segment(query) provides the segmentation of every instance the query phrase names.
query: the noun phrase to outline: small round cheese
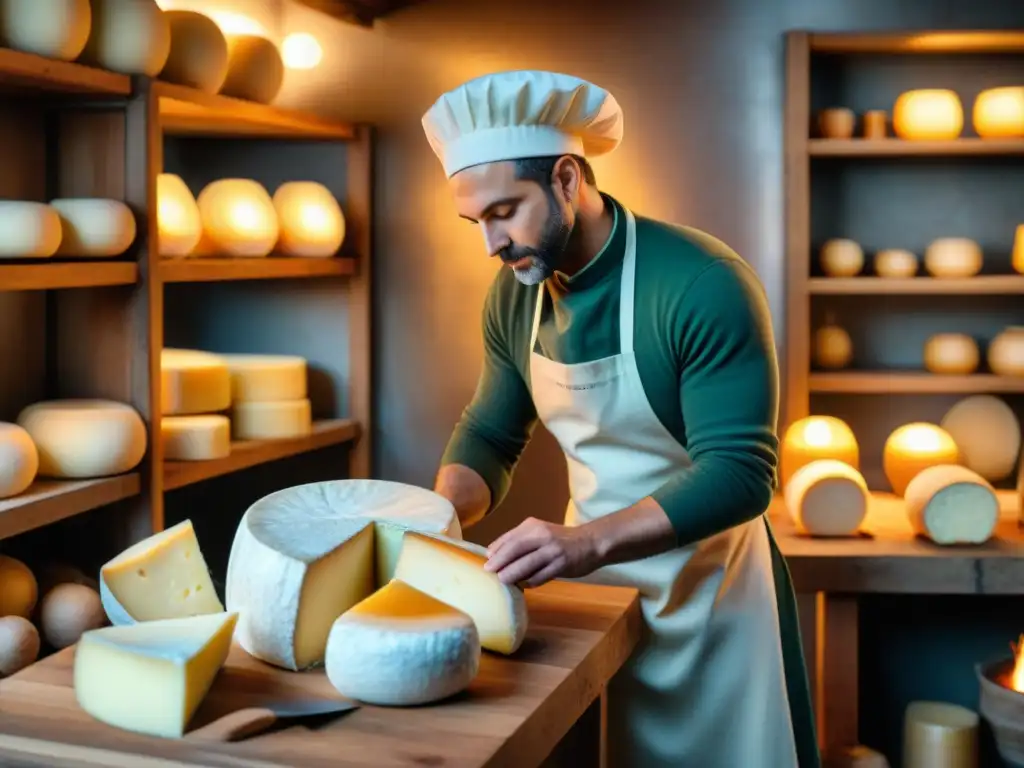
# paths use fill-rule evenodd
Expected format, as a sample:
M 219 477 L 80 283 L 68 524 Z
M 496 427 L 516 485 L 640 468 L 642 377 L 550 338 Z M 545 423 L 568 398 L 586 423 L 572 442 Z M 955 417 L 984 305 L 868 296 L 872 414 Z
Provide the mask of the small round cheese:
M 858 470 L 840 461 L 826 459 L 812 462 L 800 468 L 791 478 L 784 491 L 785 504 L 796 526 L 805 533 L 816 536 L 850 536 L 856 534 L 867 513 L 869 493 L 865 479 Z
M 967 238 L 950 237 L 936 239 L 927 246 L 924 259 L 925 268 L 933 277 L 943 279 L 967 278 L 975 275 L 981 271 L 983 264 L 983 253 L 977 242 Z
M 0 422 L 0 499 L 10 498 L 27 490 L 35 479 L 39 465 L 38 451 L 28 432 L 18 425 Z
M 969 335 L 961 333 L 939 333 L 929 337 L 925 344 L 923 356 L 926 369 L 931 373 L 951 375 L 965 375 L 973 373 L 978 367 L 980 360 L 980 353 L 977 342 Z
M 121 201 L 109 199 L 64 198 L 51 200 L 50 205 L 60 215 L 63 237 L 55 255 L 65 257 L 85 257 L 90 258 L 113 257 L 123 254 L 134 242 L 137 232 L 136 221 L 131 209 Z
M 874 269 L 878 276 L 888 278 L 910 278 L 916 274 L 918 267 L 918 261 L 916 255 L 907 249 L 894 248 L 879 251 L 874 258 Z
M 51 258 L 58 250 L 62 237 L 61 220 L 56 210 L 46 204 L 26 201 L 0 200 L 0 258 Z
M 953 405 L 943 418 L 940 425 L 951 435 L 959 448 L 961 463 L 976 472 L 988 481 L 997 482 L 1010 476 L 1015 469 L 1022 442 L 1021 425 L 1012 408 L 1000 398 L 990 395 L 978 395 L 965 398 Z
M 40 402 L 27 407 L 19 414 L 18 423 L 29 432 L 39 451 L 39 475 L 54 478 L 94 478 L 122 474 L 135 468 L 143 458 L 147 445 L 146 429 L 141 417 L 131 406 L 113 401 L 97 399 L 68 399 Z
M 236 404 L 244 402 L 267 402 L 301 400 L 307 398 L 307 364 L 305 359 L 297 356 L 273 355 L 226 354 L 221 356 L 229 368 L 231 378 L 232 402 Z
M 855 241 L 848 239 L 833 239 L 825 242 L 821 249 L 820 256 L 820 261 L 823 272 L 829 277 L 851 277 L 860 273 L 864 265 L 864 255 L 862 247 Z
M 203 461 L 224 458 L 230 455 L 231 445 L 230 420 L 224 415 L 198 415 L 196 416 L 170 416 L 161 418 L 161 428 L 165 461 Z
M 230 375 L 227 365 L 221 356 L 204 351 L 166 348 L 161 351 L 161 402 L 163 415 L 183 415 L 213 413 L 227 409 L 231 403 L 231 386 Z
M 0 616 L 12 615 L 29 618 L 35 608 L 38 597 L 38 583 L 32 571 L 21 561 L 5 555 L 0 555 Z
M 328 679 L 342 695 L 369 704 L 381 706 L 412 706 L 438 701 L 465 690 L 478 674 L 481 650 L 477 627 L 468 615 L 398 580 L 393 581 L 340 616 L 332 626 L 326 646 L 325 666 Z
M 964 466 L 950 464 L 929 467 L 917 474 L 907 487 L 904 497 L 908 517 L 914 532 L 940 545 L 981 544 L 991 537 L 997 525 L 1000 511 L 998 499 L 991 485 L 981 476 Z
M 41 645 L 41 640 L 37 629 L 31 622 L 20 616 L 9 615 L 0 618 L 0 677 L 9 676 L 14 674 L 35 662 L 38 657 Z
M 234 437 L 239 440 L 278 439 L 296 438 L 309 435 L 312 429 L 311 404 L 308 399 L 286 401 L 264 402 L 243 402 L 234 404 L 232 414 Z
M 76 643 L 83 632 L 102 626 L 107 622 L 98 591 L 82 584 L 64 583 L 53 588 L 42 598 L 40 612 L 40 624 L 43 636 L 48 644 L 56 649 L 62 649 Z

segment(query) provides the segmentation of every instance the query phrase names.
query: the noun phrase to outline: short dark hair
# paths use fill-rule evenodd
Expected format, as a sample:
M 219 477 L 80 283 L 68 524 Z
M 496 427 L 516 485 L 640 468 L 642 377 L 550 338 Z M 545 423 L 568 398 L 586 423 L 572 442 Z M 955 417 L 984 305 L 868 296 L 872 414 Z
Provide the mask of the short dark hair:
M 518 159 L 514 160 L 515 168 L 515 176 L 517 180 L 533 181 L 543 186 L 550 184 L 555 165 L 564 155 L 553 155 Z M 578 162 L 583 171 L 585 182 L 591 186 L 596 186 L 596 178 L 592 167 L 586 159 L 573 153 L 571 156 Z

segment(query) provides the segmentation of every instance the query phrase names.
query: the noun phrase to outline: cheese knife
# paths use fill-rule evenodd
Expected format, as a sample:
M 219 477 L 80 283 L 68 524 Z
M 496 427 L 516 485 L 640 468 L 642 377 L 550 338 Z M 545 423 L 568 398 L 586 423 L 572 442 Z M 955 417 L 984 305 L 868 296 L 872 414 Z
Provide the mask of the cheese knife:
M 334 714 L 339 714 L 359 708 L 358 704 L 348 701 L 325 699 L 306 699 L 271 702 L 234 711 L 188 733 L 185 737 L 190 740 L 225 742 L 238 741 L 260 733 L 281 720 L 296 720 Z

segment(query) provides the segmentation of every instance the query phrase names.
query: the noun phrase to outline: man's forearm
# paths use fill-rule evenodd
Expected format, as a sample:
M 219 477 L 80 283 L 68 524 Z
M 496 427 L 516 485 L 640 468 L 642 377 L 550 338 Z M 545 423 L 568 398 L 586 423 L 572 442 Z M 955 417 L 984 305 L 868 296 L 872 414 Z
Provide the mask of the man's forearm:
M 637 503 L 621 511 L 594 520 L 582 526 L 592 537 L 593 544 L 603 566 L 641 559 L 665 552 L 677 547 L 677 537 L 671 521 L 659 504 L 650 497 L 646 497 Z
M 486 515 L 491 503 L 491 493 L 487 484 L 477 472 L 465 465 L 454 463 L 441 466 L 435 482 L 435 491 L 449 500 L 454 506 L 459 517 L 461 527 L 465 529 L 477 523 Z

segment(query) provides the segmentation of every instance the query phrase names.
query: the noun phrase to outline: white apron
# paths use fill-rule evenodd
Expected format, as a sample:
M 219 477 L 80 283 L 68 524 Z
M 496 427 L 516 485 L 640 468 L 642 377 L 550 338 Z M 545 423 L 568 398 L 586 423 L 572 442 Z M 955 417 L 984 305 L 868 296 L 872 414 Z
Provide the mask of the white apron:
M 583 581 L 638 588 L 641 597 L 645 637 L 608 688 L 608 768 L 796 768 L 797 762 L 784 669 L 769 542 L 764 519 L 759 518 L 698 543 L 638 561 L 605 567 Z M 687 452 L 658 419 L 646 398 L 633 351 L 634 292 L 636 253 L 636 219 L 626 210 L 626 249 L 621 278 L 620 354 L 572 366 L 554 362 L 535 351 L 546 288 L 540 284 L 530 344 L 532 394 L 539 417 L 559 443 L 567 459 L 571 499 L 565 524 L 575 526 L 633 505 L 691 464 Z

